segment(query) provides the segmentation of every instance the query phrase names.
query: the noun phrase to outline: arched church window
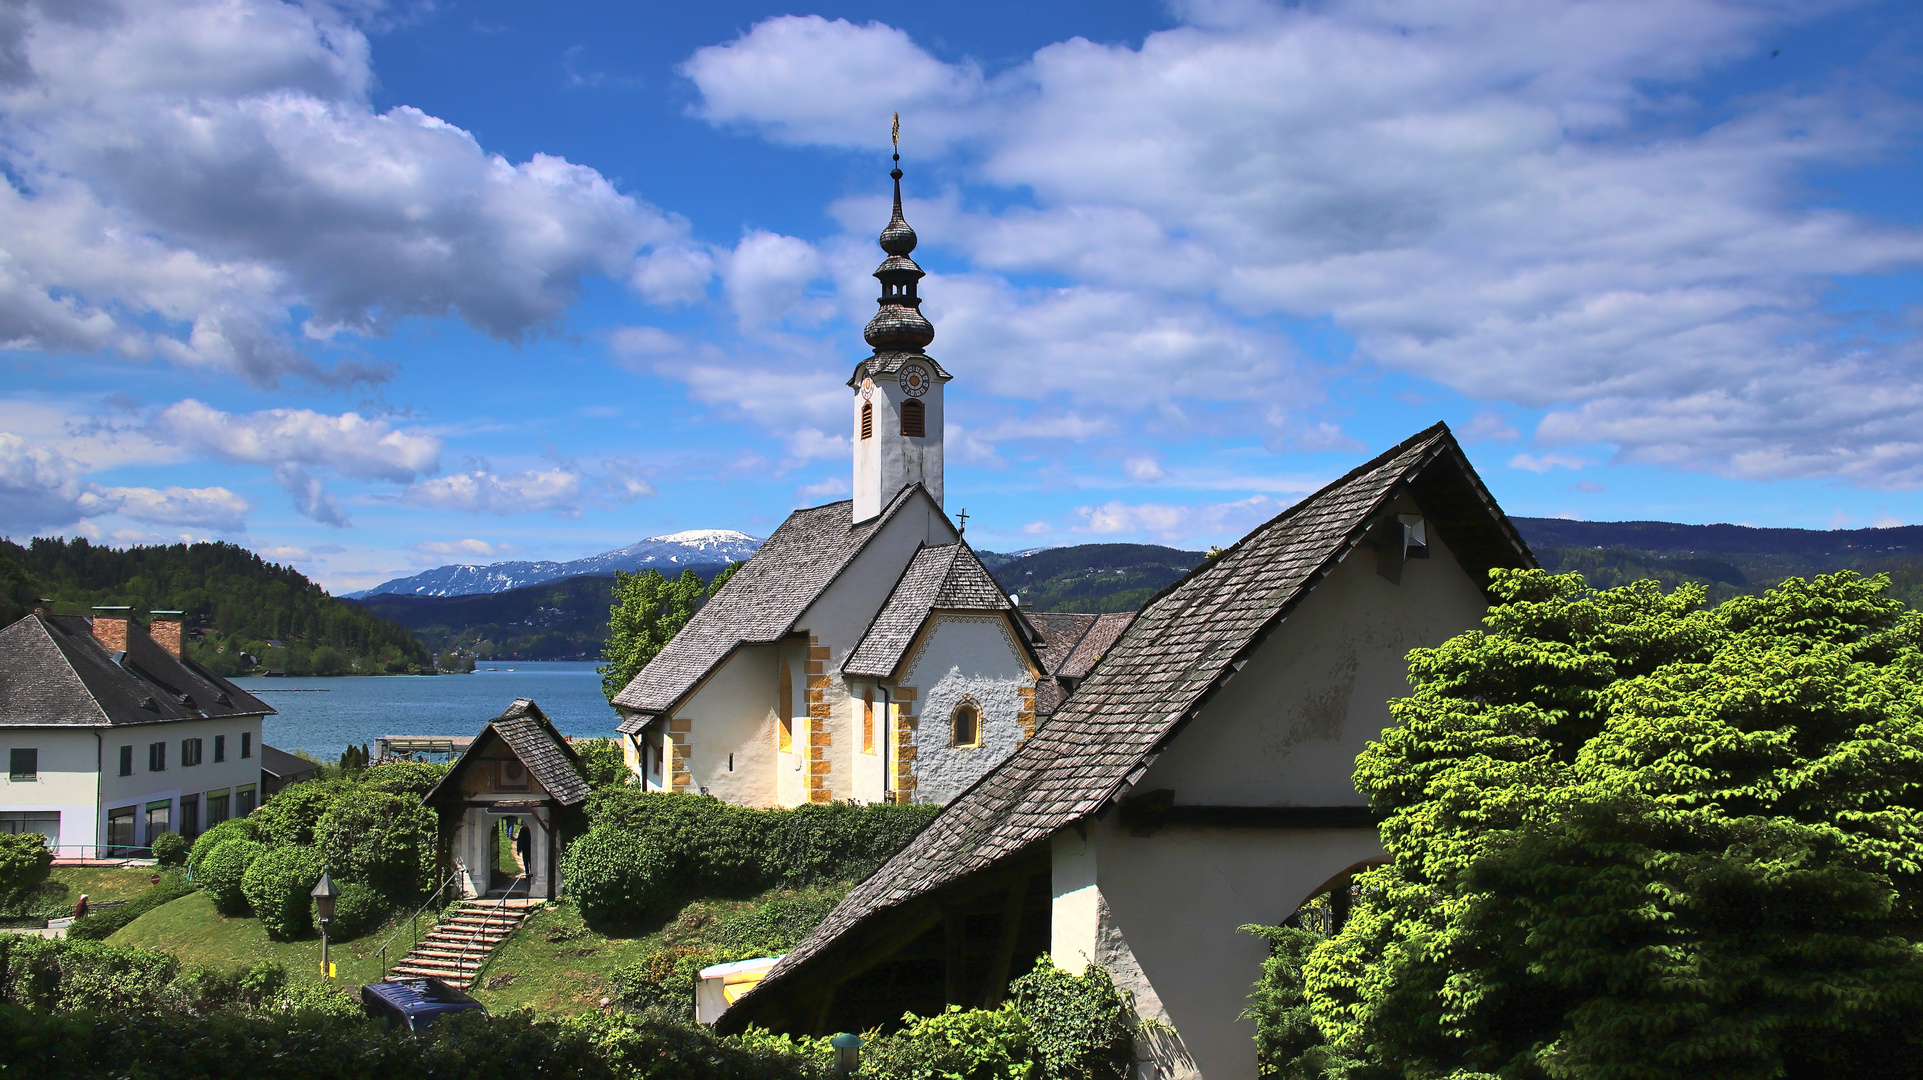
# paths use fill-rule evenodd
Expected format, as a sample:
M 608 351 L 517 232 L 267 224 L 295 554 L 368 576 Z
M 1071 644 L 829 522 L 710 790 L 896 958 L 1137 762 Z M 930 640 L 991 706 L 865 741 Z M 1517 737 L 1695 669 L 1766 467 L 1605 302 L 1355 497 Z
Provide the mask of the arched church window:
M 861 408 L 860 419 L 860 439 L 865 440 L 872 438 L 873 426 L 873 410 L 872 403 L 864 402 Z
M 973 702 L 965 701 L 956 706 L 951 715 L 952 747 L 974 747 L 981 745 L 981 718 L 979 708 Z
M 777 687 L 778 751 L 788 752 L 792 751 L 793 725 L 793 689 L 791 669 L 786 659 L 780 661 Z
M 901 434 L 906 437 L 925 438 L 925 408 L 922 402 L 913 398 L 903 401 L 901 412 Z
M 873 727 L 874 701 L 874 687 L 865 687 L 863 705 L 863 726 L 862 749 L 864 753 L 874 754 L 874 731 Z

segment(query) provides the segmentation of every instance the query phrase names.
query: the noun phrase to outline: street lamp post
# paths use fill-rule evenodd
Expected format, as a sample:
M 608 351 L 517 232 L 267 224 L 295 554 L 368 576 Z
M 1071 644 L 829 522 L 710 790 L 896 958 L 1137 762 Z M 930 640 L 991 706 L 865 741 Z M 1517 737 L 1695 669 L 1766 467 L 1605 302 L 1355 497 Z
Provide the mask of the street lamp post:
M 860 1050 L 864 1042 L 859 1036 L 851 1033 L 842 1033 L 833 1037 L 830 1041 L 836 1055 L 835 1067 L 838 1074 L 844 1077 L 852 1077 L 859 1071 Z
M 332 880 L 328 869 L 324 867 L 322 875 L 310 894 L 316 906 L 322 937 L 321 974 L 324 979 L 329 975 L 329 947 L 328 930 L 335 912 L 335 903 L 340 894 L 340 889 Z

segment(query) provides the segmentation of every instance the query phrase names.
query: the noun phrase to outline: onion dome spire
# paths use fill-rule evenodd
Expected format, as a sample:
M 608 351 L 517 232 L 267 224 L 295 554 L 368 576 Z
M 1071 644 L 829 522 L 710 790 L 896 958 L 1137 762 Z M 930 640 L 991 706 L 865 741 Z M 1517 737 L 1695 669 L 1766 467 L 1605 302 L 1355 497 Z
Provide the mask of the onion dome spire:
M 878 299 L 879 310 L 864 329 L 864 339 L 878 352 L 921 352 L 934 338 L 934 328 L 919 310 L 918 283 L 925 273 L 909 256 L 918 243 L 915 231 L 905 222 L 902 207 L 898 144 L 899 117 L 896 113 L 894 128 L 895 141 L 894 166 L 890 174 L 894 182 L 893 215 L 879 237 L 879 245 L 888 256 L 873 274 L 882 284 L 882 294 Z

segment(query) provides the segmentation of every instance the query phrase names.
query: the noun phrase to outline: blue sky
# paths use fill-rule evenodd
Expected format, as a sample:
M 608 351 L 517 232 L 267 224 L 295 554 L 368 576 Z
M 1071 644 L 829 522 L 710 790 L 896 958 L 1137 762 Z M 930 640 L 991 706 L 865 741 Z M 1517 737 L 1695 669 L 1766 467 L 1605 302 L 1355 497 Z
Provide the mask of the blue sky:
M 718 526 L 765 536 L 789 511 L 848 491 L 846 373 L 860 356 L 887 196 L 888 115 L 896 109 L 936 357 L 950 370 L 948 508 L 967 507 L 975 543 L 1000 550 L 1110 540 L 1224 544 L 1355 463 L 1438 419 L 1448 421 L 1511 514 L 1834 528 L 1923 521 L 1923 356 L 1916 339 L 1923 286 L 1922 15 L 1905 3 L 1485 2 L 703 5 L 33 0 L 0 12 L 0 533 L 84 535 L 110 544 L 227 537 L 347 591 L 440 563 L 577 557 L 665 532 Z

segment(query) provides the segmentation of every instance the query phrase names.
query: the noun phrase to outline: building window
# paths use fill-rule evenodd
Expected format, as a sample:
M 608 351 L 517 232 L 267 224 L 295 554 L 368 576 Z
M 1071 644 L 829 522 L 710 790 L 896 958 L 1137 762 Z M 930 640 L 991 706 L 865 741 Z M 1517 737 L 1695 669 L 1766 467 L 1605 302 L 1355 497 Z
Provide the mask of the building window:
M 191 840 L 199 835 L 200 829 L 199 817 L 200 797 L 196 795 L 183 795 L 180 800 L 180 821 L 179 832 L 185 838 Z
M 58 843 L 60 812 L 29 811 L 0 813 L 0 834 L 16 835 L 36 832 L 42 836 L 50 848 Z
M 107 842 L 110 848 L 117 849 L 133 848 L 135 841 L 135 807 L 127 806 L 108 810 Z
M 925 407 L 921 401 L 914 399 L 908 399 L 903 402 L 901 410 L 901 436 L 920 438 L 925 436 Z
M 216 763 L 224 762 L 226 758 L 225 747 L 225 735 L 214 735 L 213 760 Z
M 224 791 L 207 793 L 205 797 L 206 807 L 206 825 L 210 828 L 228 819 L 229 815 L 229 792 Z
M 197 766 L 202 762 L 203 746 L 203 740 L 199 738 L 183 739 L 181 747 L 181 763 L 182 767 Z
M 132 776 L 134 772 L 134 747 L 130 745 L 125 745 L 119 748 L 119 775 L 123 777 Z
M 146 805 L 145 819 L 144 846 L 151 849 L 154 839 L 161 834 L 171 830 L 171 800 L 151 803 Z
M 778 727 L 777 733 L 778 751 L 784 753 L 792 751 L 793 730 L 793 690 L 791 670 L 787 660 L 780 660 L 777 691 L 778 705 L 777 709 Z
M 37 756 L 38 752 L 36 748 L 12 748 L 10 752 L 9 780 L 16 782 L 33 781 L 38 779 Z
M 864 402 L 861 409 L 860 418 L 860 439 L 865 440 L 872 438 L 873 428 L 873 410 L 872 403 Z
M 245 817 L 251 814 L 256 806 L 256 798 L 255 785 L 238 786 L 234 791 L 235 817 Z
M 862 747 L 864 753 L 873 754 L 874 750 L 873 716 L 874 708 L 874 687 L 869 687 L 864 690 L 863 711 L 863 724 Z
M 956 706 L 951 716 L 952 746 L 959 747 L 975 747 L 981 745 L 981 720 L 979 708 L 972 702 L 965 701 Z
M 252 757 L 252 736 L 250 732 L 243 732 L 240 736 L 240 751 L 239 755 L 241 759 L 248 759 Z
M 149 745 L 149 772 L 155 772 L 164 771 L 166 767 L 166 742 L 156 742 Z

